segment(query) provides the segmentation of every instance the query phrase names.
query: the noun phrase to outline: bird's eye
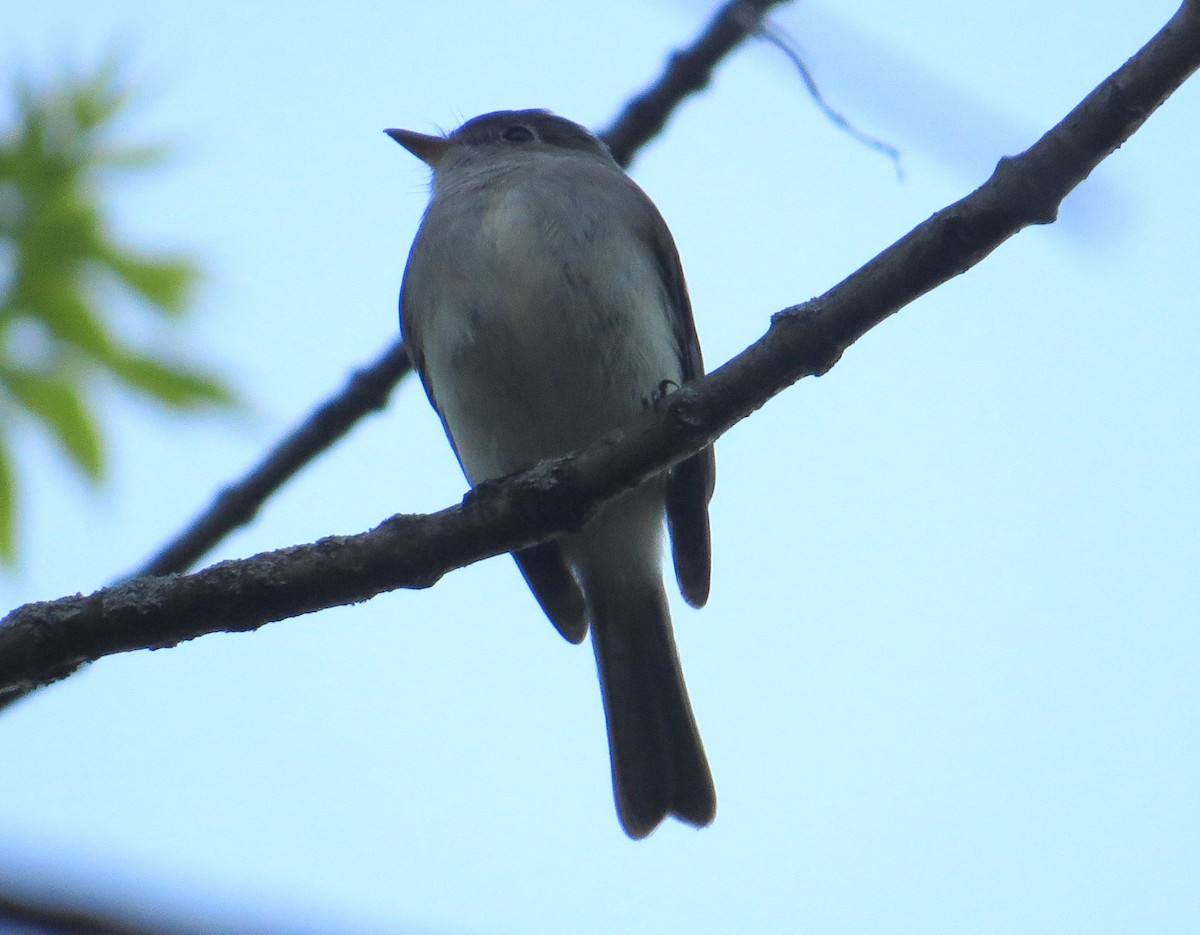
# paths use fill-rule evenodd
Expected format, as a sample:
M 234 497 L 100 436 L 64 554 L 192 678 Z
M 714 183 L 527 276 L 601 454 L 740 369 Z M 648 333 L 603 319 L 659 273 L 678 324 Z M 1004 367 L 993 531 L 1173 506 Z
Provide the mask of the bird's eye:
M 513 125 L 504 129 L 501 134 L 502 139 L 508 142 L 515 143 L 523 143 L 532 141 L 534 138 L 534 134 L 528 127 L 521 125 Z

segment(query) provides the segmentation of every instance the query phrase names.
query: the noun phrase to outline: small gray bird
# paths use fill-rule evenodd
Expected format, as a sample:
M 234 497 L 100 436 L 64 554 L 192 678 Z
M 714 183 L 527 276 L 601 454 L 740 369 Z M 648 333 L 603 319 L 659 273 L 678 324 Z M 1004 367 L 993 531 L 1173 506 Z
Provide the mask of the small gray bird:
M 386 133 L 433 169 L 432 196 L 408 259 L 400 299 L 402 331 L 411 357 L 471 484 L 499 478 L 583 447 L 623 423 L 667 391 L 705 372 L 677 250 L 666 224 L 649 198 L 618 166 L 603 143 L 581 126 L 543 110 L 485 113 L 443 137 L 392 129 Z M 707 601 L 710 572 L 709 507 L 716 465 L 710 448 L 604 506 L 581 531 L 513 554 L 517 564 L 545 613 L 565 639 L 578 644 L 591 626 L 607 722 L 616 806 L 624 829 L 633 839 L 647 836 L 669 813 L 692 825 L 705 826 L 715 818 L 715 790 L 680 670 L 662 578 L 662 525 L 665 512 L 678 582 L 687 603 L 699 607 Z

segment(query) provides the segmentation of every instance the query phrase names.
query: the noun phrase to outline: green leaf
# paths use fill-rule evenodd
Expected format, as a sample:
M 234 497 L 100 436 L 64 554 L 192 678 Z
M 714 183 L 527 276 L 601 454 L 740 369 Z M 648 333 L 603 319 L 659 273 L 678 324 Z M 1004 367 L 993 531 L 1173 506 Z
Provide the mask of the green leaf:
M 103 452 L 93 416 L 89 413 L 77 388 L 66 380 L 48 376 L 32 371 L 9 368 L 0 375 L 0 380 L 16 402 L 36 417 L 41 425 L 54 436 L 74 464 L 92 480 L 99 480 L 103 469 Z
M 134 95 L 131 89 L 122 79 L 123 63 L 127 56 L 118 48 L 111 48 L 92 70 L 90 75 L 75 76 L 61 83 L 48 98 L 53 110 L 63 120 L 69 120 L 82 131 L 89 133 L 100 130 L 113 121 L 128 104 Z
M 192 288 L 198 277 L 198 271 L 192 263 L 180 258 L 166 258 L 156 259 L 109 247 L 105 251 L 105 267 L 126 286 L 155 308 L 172 316 L 177 316 L 185 310 Z
M 16 557 L 16 510 L 15 483 L 7 448 L 2 437 L 0 437 L 0 563 L 11 565 Z
M 97 166 L 110 170 L 120 171 L 152 168 L 165 162 L 173 152 L 173 147 L 166 144 L 131 146 L 109 149 L 95 154 L 94 158 Z
M 69 460 L 93 481 L 101 476 L 104 458 L 98 427 L 87 403 L 107 375 L 117 379 L 121 393 L 132 391 L 175 410 L 233 405 L 235 396 L 224 382 L 191 363 L 164 359 L 149 347 L 131 347 L 123 336 L 124 305 L 143 315 L 182 320 L 199 274 L 189 258 L 122 241 L 112 221 L 114 196 L 108 184 L 118 170 L 140 170 L 161 161 L 170 148 L 120 139 L 118 120 L 138 89 L 123 79 L 123 56 L 114 53 L 86 73 L 62 75 L 50 85 L 18 78 L 9 84 L 10 107 L 0 106 L 0 405 L 0 417 L 18 409 L 31 413 L 41 429 L 55 438 Z M 0 452 L 0 565 L 11 559 L 14 547 L 16 485 L 4 450 Z
M 219 379 L 181 366 L 175 366 L 142 354 L 120 351 L 111 356 L 106 365 L 111 372 L 128 385 L 173 408 L 188 409 L 206 406 L 231 406 L 234 402 L 234 395 Z
M 63 343 L 75 346 L 94 359 L 106 360 L 111 356 L 113 341 L 96 310 L 89 306 L 73 283 L 61 282 L 48 284 L 36 305 L 36 313 L 30 316 L 42 321 L 56 338 Z

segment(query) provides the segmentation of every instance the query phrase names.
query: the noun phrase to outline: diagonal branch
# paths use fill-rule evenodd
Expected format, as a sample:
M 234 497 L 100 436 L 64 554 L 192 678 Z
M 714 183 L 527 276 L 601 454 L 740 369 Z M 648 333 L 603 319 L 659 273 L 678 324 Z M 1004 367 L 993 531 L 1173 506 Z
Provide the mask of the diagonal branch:
M 348 433 L 362 418 L 386 406 L 393 388 L 412 370 L 399 338 L 370 363 L 355 371 L 343 388 L 318 406 L 301 424 L 268 451 L 261 461 L 240 479 L 228 485 L 194 521 L 135 572 L 134 576 L 161 575 L 186 571 L 232 531 L 251 521 L 266 501 L 292 477 Z M 689 95 L 706 87 L 716 66 L 758 27 L 767 9 L 787 0 L 731 0 L 721 8 L 691 45 L 670 55 L 667 66 L 653 85 L 630 101 L 610 128 L 601 134 L 622 166 L 628 167 L 638 149 L 661 131 L 670 115 Z
M 155 923 L 134 921 L 102 909 L 72 905 L 57 897 L 15 894 L 0 890 L 0 925 L 3 931 L 68 935 L 201 935 L 201 929 L 192 926 L 168 927 Z M 3 924 L 8 922 L 14 929 Z
M 18 884 L 0 878 L 0 931 L 8 935 L 219 935 L 286 935 L 291 929 L 259 923 L 238 923 L 210 911 L 200 914 L 181 911 L 171 912 L 146 903 L 145 896 L 132 891 L 106 893 L 103 898 L 95 896 L 83 898 L 74 895 L 70 884 L 65 881 L 45 881 L 35 888 L 24 881 Z M 305 932 L 317 931 L 306 925 Z M 337 929 L 348 933 L 350 929 Z
M 583 451 L 472 491 L 459 505 L 426 516 L 396 515 L 368 533 L 327 539 L 214 566 L 191 576 L 138 579 L 94 594 L 25 605 L 0 622 L 0 690 L 44 683 L 76 664 L 116 652 L 169 646 L 210 632 L 250 630 L 274 620 L 365 599 L 388 589 L 428 587 L 449 570 L 578 528 L 598 504 L 697 451 L 800 377 L 827 372 L 851 343 L 912 300 L 974 265 L 1023 227 L 1052 222 L 1064 197 L 1136 129 L 1200 64 L 1200 0 L 1189 0 L 1151 41 L 1024 154 L 1002 160 L 989 180 L 969 196 L 942 210 L 821 297 L 775 315 L 765 336 L 709 376 L 691 383 Z

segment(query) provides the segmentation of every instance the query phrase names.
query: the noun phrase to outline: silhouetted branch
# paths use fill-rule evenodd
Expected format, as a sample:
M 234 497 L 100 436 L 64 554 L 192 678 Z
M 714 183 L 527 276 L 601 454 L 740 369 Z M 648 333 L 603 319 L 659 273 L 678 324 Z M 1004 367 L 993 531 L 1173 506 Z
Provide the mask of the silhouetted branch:
M 199 928 L 168 928 L 143 924 L 100 910 L 72 905 L 55 898 L 38 898 L 31 896 L 19 896 L 0 892 L 0 931 L 14 931 L 31 935 L 202 935 Z M 9 929 L 8 924 L 20 926 L 16 929 Z
M 619 164 L 628 167 L 638 149 L 661 132 L 671 114 L 685 98 L 707 86 L 717 64 L 746 38 L 757 31 L 766 12 L 787 0 L 732 0 L 722 7 L 694 43 L 670 56 L 663 72 L 650 88 L 630 100 L 610 127 L 599 134 Z
M 326 539 L 212 567 L 191 576 L 136 580 L 98 593 L 21 606 L 0 623 L 0 689 L 42 683 L 70 665 L 120 651 L 168 646 L 209 632 L 251 630 L 269 621 L 368 598 L 388 588 L 428 586 L 449 570 L 578 528 L 596 505 L 699 450 L 800 377 L 827 372 L 850 344 L 915 298 L 971 267 L 1023 227 L 1053 222 L 1062 199 L 1137 128 L 1200 64 L 1200 0 L 1188 0 L 1159 34 L 1025 153 L 1001 160 L 989 181 L 965 198 L 940 211 L 823 296 L 775 315 L 764 337 L 707 377 L 690 383 L 578 454 L 551 461 L 508 479 L 480 485 L 461 504 L 427 516 L 395 516 L 367 534 Z
M 111 892 L 100 899 L 79 897 L 71 893 L 76 888 L 62 882 L 47 882 L 35 887 L 25 884 L 14 886 L 6 881 L 0 881 L 0 933 L 19 935 L 288 935 L 289 931 L 299 933 L 293 926 L 236 923 L 209 913 L 200 914 L 181 910 L 171 913 L 147 906 L 144 894 Z M 326 929 L 322 930 L 330 935 L 334 932 L 350 932 L 348 928 Z M 308 926 L 305 931 L 310 933 L 317 930 Z

